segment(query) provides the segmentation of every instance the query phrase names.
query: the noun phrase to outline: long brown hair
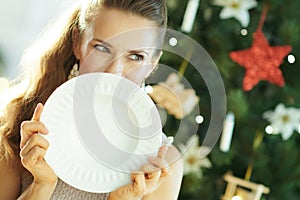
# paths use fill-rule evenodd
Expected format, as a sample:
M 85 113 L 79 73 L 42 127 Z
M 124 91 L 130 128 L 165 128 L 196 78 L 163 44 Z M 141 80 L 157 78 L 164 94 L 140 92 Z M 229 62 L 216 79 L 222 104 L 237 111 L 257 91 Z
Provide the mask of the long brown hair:
M 166 27 L 167 17 L 166 5 L 165 0 L 89 0 L 82 4 L 74 6 L 67 15 L 62 17 L 64 19 L 61 28 L 56 27 L 50 30 L 59 31 L 54 40 L 49 40 L 49 36 L 53 37 L 53 33 L 47 30 L 39 40 L 32 46 L 35 48 L 30 48 L 24 52 L 24 56 L 21 60 L 21 65 L 31 69 L 30 74 L 22 73 L 23 81 L 19 84 L 23 84 L 28 74 L 30 77 L 27 88 L 7 105 L 3 115 L 0 119 L 0 159 L 6 159 L 10 161 L 15 161 L 20 164 L 19 160 L 20 126 L 23 121 L 31 119 L 35 107 L 39 102 L 44 103 L 55 89 L 67 80 L 71 69 L 76 60 L 73 50 L 72 34 L 75 27 L 81 34 L 96 16 L 100 8 L 113 8 L 139 15 L 156 22 L 158 27 Z M 47 45 L 41 45 L 44 41 L 51 42 Z

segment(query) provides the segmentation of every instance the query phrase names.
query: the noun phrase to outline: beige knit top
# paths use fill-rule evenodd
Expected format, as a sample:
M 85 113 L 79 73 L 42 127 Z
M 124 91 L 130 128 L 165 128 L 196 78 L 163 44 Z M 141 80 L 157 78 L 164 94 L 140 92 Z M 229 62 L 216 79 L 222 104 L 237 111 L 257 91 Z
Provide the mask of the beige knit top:
M 59 179 L 55 190 L 51 198 L 51 200 L 106 200 L 107 193 L 91 193 L 79 190 L 67 184 L 61 180 Z M 24 172 L 22 176 L 22 192 L 29 186 L 32 181 L 32 177 L 29 172 Z

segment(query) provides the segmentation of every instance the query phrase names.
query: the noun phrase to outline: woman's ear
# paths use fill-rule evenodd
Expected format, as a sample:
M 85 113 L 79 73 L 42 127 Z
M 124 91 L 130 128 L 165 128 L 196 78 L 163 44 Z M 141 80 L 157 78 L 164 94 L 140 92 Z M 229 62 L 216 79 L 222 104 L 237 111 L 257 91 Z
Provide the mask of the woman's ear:
M 77 60 L 78 59 L 79 61 L 80 55 L 80 35 L 79 31 L 77 27 L 74 27 L 72 31 L 72 38 L 73 48 L 73 52 Z

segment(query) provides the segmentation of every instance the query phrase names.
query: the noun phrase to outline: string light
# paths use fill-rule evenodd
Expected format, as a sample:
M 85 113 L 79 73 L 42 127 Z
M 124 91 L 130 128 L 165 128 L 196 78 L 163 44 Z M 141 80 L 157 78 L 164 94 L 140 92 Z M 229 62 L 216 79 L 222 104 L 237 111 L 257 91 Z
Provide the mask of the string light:
M 270 126 L 268 126 L 265 128 L 265 132 L 268 134 L 272 134 L 274 130 L 273 130 L 272 126 L 268 125 Z
M 147 85 L 146 87 L 145 85 L 144 91 L 148 94 L 152 93 L 153 91 L 153 87 L 151 85 Z
M 233 196 L 232 200 L 241 200 L 243 199 L 239 196 Z
M 197 124 L 199 124 L 203 123 L 204 119 L 204 117 L 200 115 L 199 115 L 195 117 L 195 120 Z
M 245 36 L 249 33 L 248 32 L 246 29 L 241 29 L 241 35 Z
M 296 60 L 294 55 L 290 54 L 289 56 L 288 54 L 288 62 L 291 64 L 295 63 L 295 59 Z
M 170 38 L 169 43 L 172 47 L 173 45 L 173 47 L 177 45 L 178 41 L 175 37 L 171 37 L 173 38 Z

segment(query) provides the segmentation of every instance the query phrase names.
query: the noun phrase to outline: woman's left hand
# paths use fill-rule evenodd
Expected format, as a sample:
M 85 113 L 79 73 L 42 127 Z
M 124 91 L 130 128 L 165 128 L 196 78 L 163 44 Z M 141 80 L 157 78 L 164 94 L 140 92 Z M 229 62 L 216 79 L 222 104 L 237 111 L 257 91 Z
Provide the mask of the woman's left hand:
M 164 145 L 159 149 L 157 157 L 152 158 L 152 157 L 148 159 L 150 164 L 145 164 L 142 168 L 140 172 L 133 172 L 131 175 L 132 183 L 119 188 L 116 190 L 110 193 L 109 200 L 136 200 L 140 199 L 156 190 L 161 184 L 165 182 L 167 178 L 171 173 L 167 162 L 164 157 L 168 148 L 168 145 Z

